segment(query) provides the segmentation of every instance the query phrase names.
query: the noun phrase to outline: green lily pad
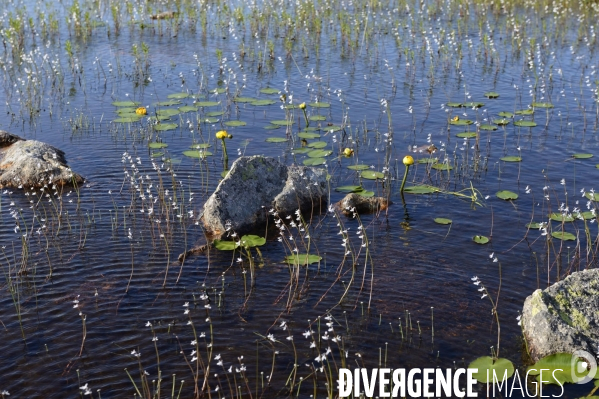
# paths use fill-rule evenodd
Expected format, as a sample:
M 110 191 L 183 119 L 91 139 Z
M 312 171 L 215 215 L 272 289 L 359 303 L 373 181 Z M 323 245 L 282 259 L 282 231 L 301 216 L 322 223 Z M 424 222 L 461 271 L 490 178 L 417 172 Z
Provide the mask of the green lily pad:
M 596 193 L 586 192 L 585 195 L 586 198 L 592 201 L 599 202 L 599 193 Z
M 182 104 L 181 101 L 175 100 L 170 100 L 166 101 L 158 102 L 154 103 L 155 106 L 171 106 L 178 105 Z
M 308 147 L 312 148 L 317 149 L 325 148 L 328 144 L 327 142 L 323 141 L 317 141 L 309 144 L 308 143 Z
M 451 219 L 443 218 L 435 218 L 434 221 L 435 223 L 444 225 L 448 225 L 452 223 L 452 221 Z
M 179 109 L 161 109 L 156 111 L 156 115 L 161 116 L 165 116 L 170 117 L 176 115 L 177 115 L 180 113 Z
M 271 95 L 280 93 L 278 89 L 270 88 L 262 88 L 264 89 L 260 89 L 260 93 Z
M 335 188 L 335 191 L 347 193 L 354 193 L 358 191 L 363 191 L 363 187 L 359 185 L 350 185 L 346 186 L 340 186 Z
M 126 107 L 124 108 L 118 108 L 116 109 L 116 113 L 120 116 L 132 116 L 139 115 L 135 112 L 137 108 L 133 107 Z
M 483 94 L 486 97 L 490 99 L 494 99 L 499 97 L 499 94 L 495 92 L 487 92 Z
M 563 215 L 560 213 L 556 212 L 550 214 L 549 217 L 552 220 L 560 222 L 571 222 L 575 220 L 575 219 L 573 216 L 569 215 Z
M 450 165 L 445 163 L 436 163 L 431 165 L 431 168 L 441 171 L 448 171 L 453 169 L 454 168 Z
M 369 170 L 365 170 L 361 172 L 361 175 L 363 178 L 371 180 L 382 179 L 385 177 L 383 173 L 381 172 Z
M 515 371 L 513 364 L 510 360 L 503 358 L 494 359 L 494 358 L 488 356 L 484 356 L 473 361 L 468 367 L 471 369 L 478 369 L 477 373 L 473 373 L 473 377 L 479 382 L 486 383 L 494 381 L 494 377 L 500 382 L 505 381 L 513 375 Z
M 279 126 L 286 126 L 291 125 L 293 124 L 293 120 L 274 120 L 270 121 L 271 124 Z
M 591 220 L 597 217 L 590 211 L 586 211 L 576 215 L 578 218 L 582 217 L 582 219 L 587 220 Z
M 271 125 L 273 124 L 264 126 L 264 129 L 267 130 L 273 130 L 278 129 L 281 127 L 277 125 Z
M 318 115 L 313 115 L 308 118 L 311 121 L 324 121 L 326 120 L 326 116 Z
M 311 254 L 307 254 L 295 254 L 287 256 L 284 261 L 285 263 L 297 265 L 307 265 L 320 262 L 322 259 L 322 257 L 317 255 Z
M 178 109 L 181 113 L 192 112 L 194 112 L 198 110 L 198 108 L 194 106 L 186 106 L 188 105 L 178 108 Z
M 213 154 L 212 152 L 205 150 L 187 150 L 183 152 L 183 156 L 184 155 L 188 157 L 202 159 L 206 158 L 208 156 L 212 156 Z
M 313 150 L 311 148 L 303 147 L 301 148 L 296 148 L 291 150 L 296 154 L 305 154 Z
M 271 143 L 280 143 L 287 142 L 288 140 L 287 138 L 283 137 L 270 137 L 265 140 L 265 141 Z
M 478 102 L 465 102 L 467 103 L 463 103 L 463 107 L 470 108 L 479 108 L 484 106 L 484 103 Z
M 526 227 L 530 229 L 535 229 L 537 230 L 541 228 L 542 226 L 542 224 L 537 222 L 532 222 L 527 224 L 526 224 L 525 228 Z
M 455 108 L 459 108 L 463 106 L 463 104 L 458 102 L 448 102 L 446 105 L 449 107 Z
M 259 100 L 251 97 L 236 97 L 232 100 L 235 102 L 244 103 L 251 103 Z
M 329 125 L 331 126 L 322 127 L 321 129 L 326 132 L 333 133 L 331 132 L 336 132 L 342 130 L 342 127 L 337 125 Z
M 515 200 L 518 198 L 518 194 L 511 191 L 506 190 L 502 190 L 498 192 L 497 191 L 496 196 L 499 198 L 505 200 Z
M 215 240 L 214 239 L 213 244 L 216 249 L 226 251 L 230 251 L 234 250 L 239 246 L 237 242 L 235 241 Z
M 374 196 L 374 191 L 360 190 L 362 191 L 356 191 L 355 194 L 360 195 L 360 196 L 369 198 Z
M 226 93 L 227 89 L 223 87 L 224 88 L 216 88 L 212 90 L 210 90 L 210 93 L 217 94 L 221 94 Z
M 332 151 L 330 150 L 316 149 L 318 150 L 313 150 L 307 153 L 307 156 L 311 158 L 323 158 L 332 154 Z
M 194 103 L 195 106 L 200 107 L 211 107 L 216 106 L 220 104 L 220 102 L 214 101 L 202 101 Z
M 534 102 L 536 103 L 532 103 L 532 106 L 536 108 L 553 108 L 554 106 L 553 104 L 545 102 Z
M 168 144 L 159 142 L 152 142 L 148 144 L 148 147 L 152 149 L 157 149 L 164 148 L 168 147 Z
M 298 138 L 311 139 L 321 138 L 320 134 L 308 132 L 302 132 L 298 133 Z
M 537 381 L 540 382 L 541 376 L 541 370 L 543 370 L 543 382 L 550 384 L 558 384 L 563 386 L 564 383 L 575 383 L 580 381 L 587 375 L 587 371 L 582 359 L 578 358 L 574 358 L 572 354 L 568 353 L 557 353 L 543 358 L 526 370 L 528 374 L 537 376 Z
M 524 110 L 519 110 L 515 111 L 515 114 L 520 115 L 532 115 L 534 114 L 534 110 L 530 109 L 522 109 Z
M 422 164 L 435 164 L 438 162 L 438 158 L 420 158 L 422 159 L 418 159 L 417 163 Z
M 164 156 L 164 152 L 152 152 L 150 156 L 153 158 L 158 158 Z
M 485 236 L 479 235 L 477 235 L 473 237 L 473 241 L 478 244 L 483 245 L 488 243 L 489 242 L 489 238 Z
M 266 242 L 266 238 L 255 235 L 245 235 L 243 236 L 242 236 L 240 241 L 242 246 L 246 248 L 251 248 L 264 245 Z
M 506 156 L 499 159 L 506 162 L 521 162 L 522 160 L 522 158 L 518 156 Z
M 275 104 L 276 102 L 275 100 L 265 99 L 261 99 L 249 103 L 250 105 L 257 106 L 265 106 Z
M 520 120 L 515 122 L 514 123 L 515 126 L 524 127 L 535 127 L 538 125 L 533 121 L 524 120 Z
M 179 126 L 175 123 L 159 123 L 161 124 L 154 125 L 154 130 L 159 131 L 164 131 L 173 130 L 177 128 Z
M 131 101 L 116 101 L 111 104 L 118 107 L 136 107 L 140 104 L 139 102 Z
M 215 117 L 207 117 L 202 120 L 205 123 L 214 124 L 218 122 L 219 122 L 220 119 Z
M 498 113 L 498 116 L 505 118 L 511 118 L 515 115 L 511 112 L 503 111 Z
M 314 166 L 326 164 L 326 159 L 324 158 L 317 157 L 313 157 L 311 158 L 307 158 L 303 160 L 303 164 L 306 166 Z
M 223 111 L 210 111 L 212 112 L 207 112 L 206 115 L 208 117 L 216 117 L 224 115 L 225 112 Z
M 508 125 L 511 121 L 508 119 L 504 118 L 502 119 L 495 119 L 494 118 L 493 123 L 499 126 L 503 126 Z
M 573 154 L 573 158 L 578 159 L 588 159 L 593 157 L 593 154 L 587 153 L 575 153 L 577 154 Z
M 247 125 L 247 123 L 243 121 L 235 120 L 231 120 L 233 121 L 228 121 L 224 122 L 224 125 L 231 127 L 238 127 Z
M 119 123 L 131 123 L 140 121 L 142 117 L 138 115 L 133 116 L 133 115 L 129 116 L 125 116 L 114 119 L 112 122 Z
M 350 165 L 346 167 L 349 169 L 359 171 L 368 170 L 370 167 L 367 165 L 362 164 L 358 164 L 356 165 Z
M 498 129 L 498 127 L 494 125 L 484 124 L 483 124 L 479 126 L 480 131 L 481 130 L 490 131 L 494 131 Z
M 172 99 L 182 99 L 186 98 L 190 96 L 188 93 L 180 92 L 182 93 L 176 93 L 168 95 L 167 98 Z
M 315 108 L 329 108 L 330 106 L 330 104 L 325 102 L 315 102 L 313 103 L 309 103 L 308 105 Z
M 412 194 L 431 194 L 436 193 L 442 191 L 436 187 L 428 185 L 418 185 L 414 186 L 405 187 L 404 192 Z
M 478 135 L 477 134 L 476 132 L 463 132 L 456 134 L 456 137 L 463 138 L 474 138 Z
M 299 108 L 299 104 L 286 104 L 282 107 L 284 107 L 284 109 L 295 109 Z
M 462 126 L 474 124 L 472 120 L 464 119 L 460 119 L 458 120 L 451 120 L 450 123 L 451 125 L 455 125 Z
M 148 120 L 153 123 L 157 122 L 158 121 L 162 121 L 169 120 L 170 118 L 170 116 L 166 115 L 156 115 L 148 117 Z
M 560 231 L 555 231 L 557 232 L 552 232 L 551 234 L 554 238 L 566 241 L 572 241 L 576 240 L 576 235 L 575 237 L 572 233 Z

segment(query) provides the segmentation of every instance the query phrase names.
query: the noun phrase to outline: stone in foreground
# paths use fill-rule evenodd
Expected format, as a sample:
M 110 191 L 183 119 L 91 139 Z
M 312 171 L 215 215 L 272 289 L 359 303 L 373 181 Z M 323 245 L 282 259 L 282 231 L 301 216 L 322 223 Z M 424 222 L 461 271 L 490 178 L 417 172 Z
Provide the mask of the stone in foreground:
M 383 197 L 365 197 L 355 193 L 351 193 L 346 195 L 343 199 L 336 203 L 336 206 L 346 215 L 351 215 L 355 212 L 359 214 L 378 212 L 387 209 L 391 202 Z
M 563 280 L 543 290 L 538 289 L 530 296 L 525 301 L 521 320 L 524 334 L 531 357 L 535 362 L 548 355 L 561 352 L 572 353 L 577 350 L 584 350 L 597 356 L 599 351 L 599 269 L 591 269 L 574 273 Z
M 320 213 L 320 208 L 326 205 L 327 182 L 325 170 L 300 166 L 293 166 L 287 167 L 275 158 L 259 156 L 243 156 L 234 162 L 227 176 L 223 179 L 204 205 L 203 218 L 204 225 L 209 234 L 216 236 L 222 235 L 230 225 L 230 230 L 240 235 L 252 231 L 266 223 L 270 210 L 273 209 L 281 215 L 291 214 L 299 209 L 303 212 L 315 211 Z
M 0 188 L 11 187 L 41 187 L 45 185 L 65 185 L 83 182 L 83 178 L 68 167 L 64 152 L 48 144 L 33 140 L 25 140 L 20 137 L 0 130 Z

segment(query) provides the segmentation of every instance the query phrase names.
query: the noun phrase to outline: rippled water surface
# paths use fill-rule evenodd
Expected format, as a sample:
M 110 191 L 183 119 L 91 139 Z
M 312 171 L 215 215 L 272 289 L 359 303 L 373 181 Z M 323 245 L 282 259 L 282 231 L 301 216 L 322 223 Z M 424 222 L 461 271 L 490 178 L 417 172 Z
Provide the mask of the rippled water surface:
M 45 141 L 65 151 L 70 166 L 87 179 L 79 188 L 4 189 L 1 194 L 0 365 L 0 388 L 19 398 L 63 398 L 90 393 L 95 398 L 148 397 L 160 387 L 160 397 L 236 397 L 327 396 L 327 382 L 339 367 L 459 367 L 497 350 L 523 371 L 529 363 L 517 318 L 527 295 L 577 270 L 596 266 L 598 230 L 594 218 L 527 229 L 529 222 L 548 222 L 551 213 L 577 214 L 597 206 L 583 196 L 596 186 L 598 146 L 596 3 L 557 2 L 468 4 L 460 2 L 286 2 L 80 2 L 40 3 L 3 0 L 0 20 L 4 115 L 0 128 L 30 139 Z M 226 142 L 230 164 L 241 155 L 268 155 L 290 164 L 308 160 L 303 148 L 321 140 L 331 153 L 320 166 L 330 174 L 330 204 L 345 196 L 334 188 L 355 184 L 393 201 L 387 211 L 352 218 L 335 211 L 305 216 L 305 232 L 288 223 L 281 242 L 272 222 L 265 245 L 255 252 L 256 286 L 251 288 L 249 259 L 216 248 L 178 263 L 178 254 L 205 241 L 199 218 L 204 203 L 221 179 L 223 152 L 215 133 L 223 128 L 234 136 Z M 407 186 L 427 184 L 440 190 L 432 195 L 399 194 L 404 156 L 410 153 L 417 162 L 409 170 Z M 282 260 L 296 248 L 303 253 L 309 239 L 310 252 L 323 257 L 319 263 L 293 270 Z M 132 122 L 117 122 L 117 101 L 132 101 L 147 108 L 149 115 Z M 207 143 L 213 155 L 198 159 L 182 154 L 197 143 Z M 362 163 L 385 177 L 369 181 L 347 166 Z M 321 138 L 301 139 L 307 121 L 297 105 L 305 102 L 309 126 Z M 588 395 L 591 386 L 567 386 L 564 398 Z M 531 110 L 531 115 L 507 116 L 505 125 L 496 125 L 500 112 Z M 156 124 L 156 115 L 188 105 L 196 108 L 177 113 Z M 275 101 L 268 106 L 235 101 L 241 97 Z M 548 237 L 563 230 L 575 236 L 570 242 Z M 495 196 L 502 189 L 519 195 L 508 202 Z M 150 18 L 163 11 L 175 11 L 173 19 Z M 476 244 L 473 236 L 488 236 L 489 244 Z M 536 127 L 516 126 L 518 120 L 535 121 Z M 451 225 L 436 224 L 435 217 L 452 219 Z M 504 156 L 521 156 L 521 162 L 504 162 Z M 500 323 L 500 341 L 493 307 L 495 303 Z M 275 136 L 286 140 L 278 144 L 265 141 Z M 227 126 L 229 121 L 245 121 L 245 126 Z M 463 132 L 474 132 L 472 139 L 455 136 Z M 148 146 L 156 142 L 168 145 L 160 150 Z M 354 149 L 351 157 L 341 156 L 345 148 Z M 433 144 L 433 154 L 421 150 Z M 181 104 L 160 105 L 171 99 Z M 483 283 L 472 285 L 474 275 Z

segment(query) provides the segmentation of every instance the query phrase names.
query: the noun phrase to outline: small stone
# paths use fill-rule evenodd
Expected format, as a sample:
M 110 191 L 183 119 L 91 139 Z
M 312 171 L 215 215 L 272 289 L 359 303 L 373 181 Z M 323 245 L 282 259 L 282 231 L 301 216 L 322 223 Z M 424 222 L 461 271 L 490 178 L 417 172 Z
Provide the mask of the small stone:
M 336 203 L 336 205 L 345 215 L 349 215 L 353 214 L 353 210 L 359 214 L 378 212 L 387 209 L 391 202 L 383 197 L 365 197 L 355 193 L 349 193 L 342 200 Z

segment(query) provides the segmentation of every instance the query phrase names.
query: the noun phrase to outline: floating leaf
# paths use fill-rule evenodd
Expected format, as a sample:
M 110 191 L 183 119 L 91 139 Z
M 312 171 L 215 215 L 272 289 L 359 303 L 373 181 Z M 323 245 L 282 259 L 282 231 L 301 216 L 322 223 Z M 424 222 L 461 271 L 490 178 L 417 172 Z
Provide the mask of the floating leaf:
M 312 149 L 305 147 L 301 148 L 296 148 L 291 150 L 296 154 L 305 154 L 311 151 L 312 151 Z
M 532 107 L 539 108 L 553 108 L 554 106 L 553 104 L 545 102 L 534 102 L 536 103 L 532 103 Z
M 416 185 L 418 186 L 413 186 L 405 187 L 404 192 L 414 194 L 430 194 L 440 192 L 441 190 L 433 186 L 427 185 Z
M 164 131 L 176 129 L 179 126 L 175 123 L 159 123 L 161 124 L 154 125 L 154 130 L 159 131 Z
M 285 104 L 284 107 L 286 109 L 295 109 L 299 108 L 299 104 Z
M 506 156 L 499 159 L 506 162 L 521 162 L 522 160 L 522 158 L 518 156 Z
M 541 229 L 543 225 L 540 223 L 536 222 L 533 222 L 526 224 L 526 227 L 530 229 Z
M 303 160 L 303 164 L 306 166 L 314 166 L 326 164 L 326 159 L 324 158 L 320 158 L 315 157 L 311 158 L 307 158 Z
M 499 198 L 505 200 L 515 200 L 518 198 L 518 194 L 514 192 L 507 190 L 502 190 L 498 192 L 497 191 L 496 196 Z
M 502 126 L 508 125 L 511 121 L 508 119 L 502 118 L 504 119 L 497 119 L 493 120 L 493 123 L 497 125 Z
M 140 104 L 139 102 L 131 101 L 116 101 L 111 104 L 118 107 L 136 107 Z
M 315 158 L 323 158 L 332 154 L 332 151 L 330 150 L 316 149 L 318 150 L 314 150 L 310 151 L 307 153 L 308 157 Z
M 549 217 L 552 220 L 560 222 L 571 222 L 575 220 L 573 216 L 571 215 L 564 215 L 560 213 L 555 212 L 555 213 L 550 214 Z
M 340 126 L 335 125 L 331 125 L 329 126 L 323 127 L 321 128 L 322 130 L 330 133 L 331 132 L 336 132 L 342 130 L 342 127 Z
M 596 193 L 586 192 L 585 195 L 586 198 L 592 201 L 599 202 L 599 193 Z
M 450 124 L 454 125 L 458 125 L 461 126 L 473 124 L 473 122 L 472 120 L 464 119 L 460 119 L 458 120 L 452 120 L 451 119 Z
M 308 143 L 308 147 L 312 148 L 317 149 L 325 148 L 328 144 L 327 142 L 323 141 L 317 141 L 309 144 Z
M 436 163 L 432 165 L 431 168 L 441 171 L 448 171 L 453 169 L 453 167 L 448 164 L 444 163 Z
M 576 215 L 576 216 L 580 218 L 581 217 L 585 220 L 591 220 L 597 217 L 590 211 L 586 211 L 581 213 Z
M 525 110 L 521 110 L 515 111 L 515 114 L 520 115 L 533 115 L 534 113 L 535 112 L 531 109 L 523 109 Z
M 183 152 L 183 155 L 187 156 L 187 157 L 203 159 L 207 157 L 208 156 L 212 156 L 213 154 L 212 152 L 205 150 L 187 150 Z
M 181 101 L 175 100 L 168 100 L 170 101 L 157 102 L 153 104 L 156 106 L 171 106 L 178 105 L 182 104 Z
M 477 373 L 473 373 L 473 377 L 479 382 L 486 383 L 495 381 L 502 382 L 511 377 L 515 371 L 513 364 L 510 360 L 503 358 L 494 359 L 494 358 L 488 356 L 484 356 L 473 361 L 468 367 L 470 369 L 478 369 Z
M 235 102 L 244 103 L 251 103 L 259 100 L 254 98 L 248 97 L 236 97 L 232 100 Z
M 515 126 L 524 127 L 534 127 L 538 125 L 533 121 L 524 120 L 520 120 L 515 122 L 514 123 Z
M 189 97 L 189 94 L 187 93 L 182 92 L 180 93 L 176 93 L 168 95 L 167 98 L 172 99 L 183 99 Z
M 489 242 L 489 238 L 485 236 L 479 235 L 477 235 L 473 237 L 473 240 L 475 243 L 483 245 L 488 243 Z
M 320 262 L 322 259 L 322 257 L 317 255 L 303 253 L 305 254 L 295 254 L 287 256 L 284 261 L 285 263 L 297 265 L 307 265 Z
M 216 117 L 224 115 L 225 112 L 223 111 L 210 111 L 212 112 L 207 112 L 206 115 L 208 117 Z
M 272 95 L 274 94 L 278 94 L 279 92 L 279 90 L 278 89 L 270 88 L 262 88 L 264 89 L 260 89 L 260 93 Z
M 369 170 L 365 170 L 361 172 L 361 175 L 363 178 L 371 180 L 382 179 L 384 178 L 384 174 L 381 172 Z
M 326 116 L 318 115 L 313 115 L 308 118 L 311 121 L 324 121 L 326 120 Z
M 198 107 L 211 107 L 216 106 L 220 104 L 220 102 L 212 101 L 199 101 L 201 102 L 197 102 L 194 104 Z
M 370 198 L 368 197 L 373 197 L 375 193 L 373 191 L 361 190 L 363 191 L 358 191 L 354 193 L 360 196 Z
M 498 127 L 494 125 L 484 124 L 483 124 L 479 126 L 479 130 L 494 131 L 498 129 Z
M 219 120 L 219 118 L 212 117 L 208 117 L 203 119 L 203 122 L 211 124 L 214 124 L 218 122 Z
M 266 242 L 266 238 L 255 235 L 245 235 L 243 236 L 242 236 L 240 241 L 242 246 L 246 248 L 251 248 L 264 245 Z
M 235 120 L 230 121 L 224 122 L 224 125 L 231 127 L 238 127 L 247 125 L 247 123 L 243 121 Z
M 212 90 L 211 89 L 210 93 L 219 94 L 221 94 L 226 93 L 227 89 L 225 88 L 216 88 Z
M 445 105 L 449 106 L 447 107 L 458 108 L 463 106 L 462 103 L 454 102 L 449 102 Z
M 156 111 L 156 115 L 161 116 L 165 116 L 170 117 L 176 115 L 177 115 L 180 113 L 179 109 L 162 109 Z
M 287 142 L 288 140 L 287 138 L 283 137 L 270 137 L 265 140 L 265 141 L 271 143 L 280 143 Z
M 148 144 L 148 147 L 152 149 L 157 149 L 164 148 L 168 147 L 168 144 L 159 142 L 152 142 Z
M 302 132 L 298 133 L 298 138 L 311 139 L 321 138 L 320 134 L 308 132 Z
M 178 109 L 181 113 L 192 112 L 194 112 L 198 110 L 198 108 L 194 106 L 186 106 L 188 105 L 178 108 Z
M 586 376 L 588 372 L 583 360 L 568 353 L 557 353 L 543 358 L 527 369 L 527 374 L 536 376 L 539 383 L 541 379 L 541 369 L 543 372 L 543 383 L 556 384 L 562 385 L 565 383 L 575 383 L 580 381 Z
M 495 92 L 487 92 L 483 94 L 486 97 L 490 99 L 494 99 L 499 97 L 499 94 Z
M 230 251 L 235 250 L 238 246 L 237 242 L 233 241 L 215 240 L 214 239 L 213 244 L 216 249 L 226 251 Z
M 438 162 L 438 158 L 422 158 L 418 160 L 417 163 L 422 164 L 435 164 Z
M 349 169 L 358 171 L 367 170 L 370 168 L 368 165 L 360 164 L 356 164 L 358 165 L 350 165 L 346 167 Z
M 503 111 L 498 113 L 498 116 L 505 118 L 511 118 L 515 115 L 513 113 L 505 111 Z
M 474 138 L 478 135 L 477 134 L 476 132 L 463 132 L 456 134 L 456 137 L 463 138 Z
M 276 102 L 275 100 L 265 99 L 261 99 L 249 103 L 250 105 L 257 106 L 265 106 L 275 104 Z
M 577 153 L 572 156 L 576 159 L 588 159 L 593 157 L 593 154 L 587 153 Z
M 149 155 L 153 158 L 158 158 L 163 156 L 164 154 L 164 152 L 154 152 Z
M 286 120 L 274 120 L 270 121 L 271 124 L 279 126 L 287 126 L 293 124 L 293 120 L 288 120 L 284 119 Z
M 572 233 L 560 231 L 556 231 L 558 232 L 552 232 L 551 234 L 554 238 L 566 241 L 572 241 L 576 240 L 576 235 L 575 237 Z
M 335 188 L 335 191 L 347 193 L 354 193 L 358 191 L 363 191 L 363 187 L 359 185 L 350 185 L 346 186 L 340 186 Z
M 309 103 L 308 105 L 315 108 L 329 108 L 330 106 L 330 104 L 325 102 L 315 102 L 313 103 Z
M 467 103 L 463 103 L 463 107 L 472 108 L 479 108 L 484 106 L 484 103 L 478 102 L 465 102 Z
M 452 221 L 451 219 L 443 218 L 435 218 L 434 221 L 436 223 L 444 225 L 448 225 L 452 223 Z
M 126 107 L 124 108 L 118 108 L 116 109 L 116 113 L 120 116 L 130 116 L 139 115 L 135 112 L 137 108 L 133 107 Z
M 273 130 L 278 129 L 281 127 L 277 125 L 271 125 L 273 124 L 264 126 L 264 129 L 267 130 Z

